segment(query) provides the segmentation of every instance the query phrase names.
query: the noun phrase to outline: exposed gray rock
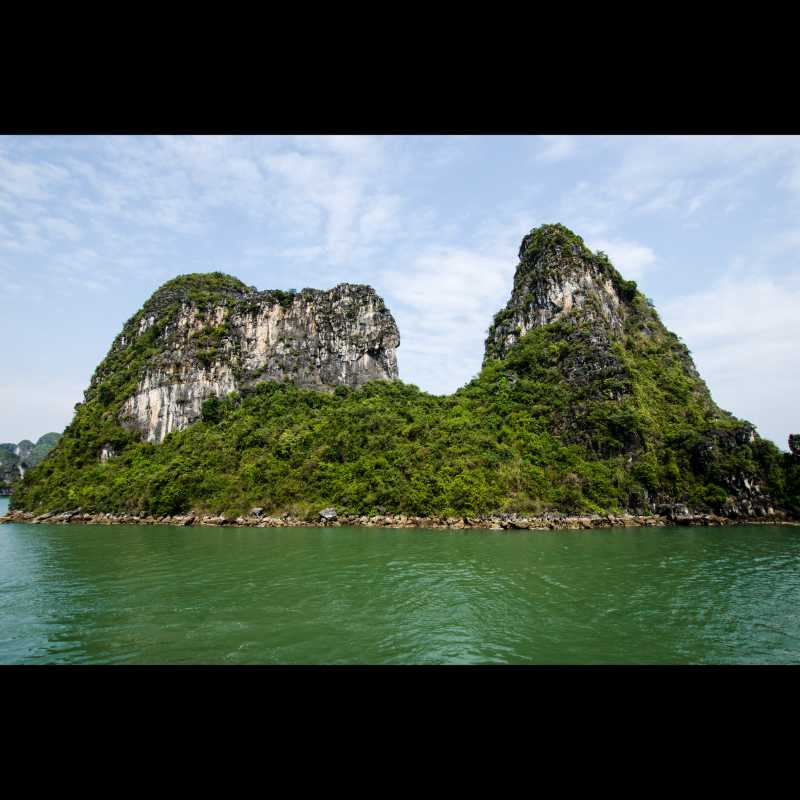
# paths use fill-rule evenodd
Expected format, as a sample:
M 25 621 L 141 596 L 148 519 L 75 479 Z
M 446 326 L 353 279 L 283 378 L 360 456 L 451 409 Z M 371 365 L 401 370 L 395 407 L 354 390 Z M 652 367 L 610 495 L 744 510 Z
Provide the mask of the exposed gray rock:
M 660 504 L 656 506 L 656 512 L 660 515 L 671 520 L 682 520 L 693 516 L 693 514 L 685 504 L 674 503 L 676 504 Z
M 484 364 L 494 358 L 505 358 L 509 350 L 529 331 L 555 321 L 574 311 L 580 311 L 583 319 L 595 319 L 609 329 L 612 334 L 621 334 L 626 310 L 610 273 L 603 260 L 594 256 L 580 244 L 546 247 L 534 247 L 534 231 L 523 239 L 519 252 L 520 262 L 516 270 L 512 294 L 505 308 L 497 315 L 487 337 Z M 544 226 L 538 230 L 552 229 L 556 234 L 561 226 Z
M 203 402 L 212 397 L 222 397 L 265 381 L 289 381 L 303 388 L 330 390 L 340 385 L 355 388 L 371 380 L 394 380 L 398 375 L 395 351 L 400 342 L 397 324 L 379 296 L 368 286 L 343 283 L 328 291 L 305 289 L 293 295 L 244 288 L 237 296 L 220 296 L 219 301 L 203 307 L 184 298 L 175 314 L 154 339 L 153 346 L 157 352 L 144 367 L 135 390 L 123 404 L 118 418 L 123 425 L 138 430 L 146 441 L 159 443 L 172 431 L 179 430 L 199 419 Z M 128 347 L 157 324 L 158 310 L 147 311 L 147 305 L 132 335 L 119 335 L 112 348 L 112 353 Z M 100 369 L 92 384 L 104 379 Z
M 319 516 L 326 522 L 331 522 L 337 520 L 337 513 L 335 509 L 331 507 L 328 507 L 319 512 Z
M 554 530 L 566 530 L 575 531 L 624 527 L 679 525 L 698 526 L 720 526 L 741 523 L 751 524 L 800 525 L 789 519 L 783 512 L 771 510 L 751 517 L 732 518 L 713 514 L 693 512 L 671 516 L 656 514 L 589 515 L 577 516 L 547 513 L 533 518 L 514 514 L 499 514 L 476 517 L 409 517 L 405 515 L 380 515 L 371 517 L 352 515 L 344 515 L 325 524 L 371 527 L 448 529 L 476 529 L 513 532 L 519 530 L 539 531 Z M 295 517 L 285 514 L 279 518 L 265 516 L 260 522 L 241 517 L 235 519 L 219 516 L 191 514 L 159 517 L 67 512 L 36 515 L 31 512 L 13 510 L 0 518 L 0 524 L 12 523 L 83 524 L 143 524 L 152 525 L 258 527 L 316 527 L 319 521 Z

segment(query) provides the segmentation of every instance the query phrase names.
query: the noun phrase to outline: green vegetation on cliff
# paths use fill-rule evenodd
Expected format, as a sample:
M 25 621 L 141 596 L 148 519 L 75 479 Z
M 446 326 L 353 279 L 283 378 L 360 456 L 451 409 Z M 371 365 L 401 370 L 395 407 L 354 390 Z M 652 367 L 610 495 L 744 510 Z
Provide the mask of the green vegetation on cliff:
M 35 444 L 29 440 L 24 440 L 18 443 L 0 443 L 0 493 L 6 494 L 20 480 L 20 471 L 24 472 L 40 463 L 59 441 L 60 434 L 53 432 L 42 435 Z
M 576 332 L 559 323 L 529 333 L 506 361 L 495 362 L 452 397 L 436 397 L 399 382 L 373 382 L 356 391 L 340 387 L 332 395 L 272 382 L 261 383 L 252 394 L 206 401 L 201 422 L 168 436 L 161 446 L 139 442 L 121 428 L 112 429 L 87 408 L 66 432 L 58 451 L 25 480 L 13 498 L 16 507 L 44 510 L 74 508 L 165 514 L 194 509 L 237 514 L 259 505 L 273 512 L 312 512 L 331 504 L 344 513 L 475 514 L 496 511 L 536 512 L 548 509 L 601 512 L 650 507 L 660 501 L 681 500 L 695 507 L 720 510 L 731 491 L 728 482 L 740 473 L 769 476 L 780 495 L 782 454 L 770 443 L 759 438 L 728 451 L 718 446 L 707 466 L 697 464 L 698 447 L 716 443 L 722 433 L 740 431 L 743 425 L 731 417 L 709 418 L 670 349 L 630 356 L 628 376 L 600 378 L 577 393 L 561 376 L 565 339 Z M 105 464 L 97 460 L 100 449 L 109 439 L 119 454 Z M 631 389 L 622 401 L 613 398 L 627 379 Z
M 564 226 L 542 226 L 523 240 L 514 303 L 496 317 L 492 331 L 511 325 L 526 303 L 547 303 L 527 296 L 552 279 L 563 249 L 568 252 L 569 269 L 582 269 L 614 287 L 611 306 L 603 291 L 587 293 L 579 312 L 561 314 L 522 335 L 507 349 L 487 340 L 487 358 L 482 373 L 452 396 L 436 397 L 399 381 L 374 381 L 356 390 L 341 386 L 331 393 L 300 389 L 290 384 L 266 381 L 242 393 L 205 401 L 201 421 L 168 435 L 161 445 L 146 443 L 117 422 L 118 409 L 137 381 L 143 361 L 153 356 L 157 336 L 140 336 L 136 348 L 112 351 L 54 452 L 22 481 L 11 499 L 14 507 L 36 511 L 72 509 L 165 515 L 191 510 L 238 514 L 260 505 L 268 513 L 312 513 L 331 505 L 341 513 L 385 513 L 475 515 L 494 512 L 606 512 L 658 510 L 660 505 L 683 504 L 698 510 L 748 515 L 768 512 L 770 508 L 800 511 L 798 458 L 758 437 L 753 427 L 716 407 L 686 348 L 663 324 L 632 281 L 625 281 L 602 254 L 593 254 Z M 121 335 L 127 335 L 150 314 L 156 319 L 146 333 L 168 322 L 175 304 L 191 290 L 195 302 L 221 303 L 247 289 L 240 282 L 217 273 L 209 286 L 204 275 L 179 278 L 169 292 L 159 291 L 131 321 Z M 203 330 L 211 345 L 225 330 Z M 114 456 L 103 462 L 100 451 L 110 446 Z

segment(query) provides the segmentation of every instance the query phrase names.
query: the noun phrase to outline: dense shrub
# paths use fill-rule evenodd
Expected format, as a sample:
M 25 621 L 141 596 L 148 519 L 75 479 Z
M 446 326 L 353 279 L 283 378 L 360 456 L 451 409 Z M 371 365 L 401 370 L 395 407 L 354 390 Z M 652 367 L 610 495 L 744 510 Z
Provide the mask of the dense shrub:
M 561 371 L 565 360 L 560 345 L 571 330 L 563 321 L 531 332 L 513 349 L 507 360 L 490 363 L 479 376 L 450 397 L 433 396 L 402 382 L 372 382 L 357 390 L 341 387 L 329 393 L 298 389 L 288 384 L 265 381 L 244 397 L 209 398 L 202 406 L 202 420 L 156 445 L 140 442 L 112 418 L 99 400 L 83 404 L 53 454 L 27 475 L 12 500 L 17 507 L 48 510 L 81 506 L 86 509 L 164 514 L 191 509 L 238 514 L 257 504 L 274 513 L 312 511 L 328 505 L 351 513 L 476 514 L 500 511 L 537 512 L 550 508 L 566 511 L 603 512 L 652 507 L 659 501 L 677 499 L 718 510 L 728 496 L 724 478 L 742 471 L 764 475 L 778 489 L 784 474 L 783 457 L 771 443 L 760 440 L 727 454 L 718 448 L 711 461 L 694 463 L 693 454 L 742 423 L 714 407 L 702 382 L 688 377 L 671 339 L 642 344 L 634 337 L 616 352 L 624 374 L 600 375 L 581 385 L 572 384 Z M 111 442 L 119 455 L 107 463 L 98 463 L 99 449 Z
M 537 513 L 550 509 L 591 512 L 652 509 L 660 503 L 682 501 L 700 509 L 719 511 L 746 478 L 767 487 L 776 505 L 800 512 L 800 462 L 797 439 L 789 441 L 793 454 L 782 454 L 772 443 L 751 436 L 751 427 L 718 408 L 696 372 L 685 344 L 666 330 L 633 281 L 624 281 L 603 253 L 589 254 L 581 239 L 562 226 L 545 226 L 524 239 L 520 257 L 533 255 L 546 245 L 593 257 L 626 301 L 624 334 L 609 335 L 596 320 L 567 317 L 530 331 L 502 359 L 489 360 L 478 376 L 450 397 L 433 396 L 401 382 L 371 382 L 357 390 L 341 386 L 330 392 L 304 391 L 284 382 L 264 381 L 243 394 L 205 400 L 198 423 L 169 435 L 161 445 L 146 444 L 123 425 L 121 410 L 151 359 L 159 357 L 157 333 L 171 324 L 182 303 L 224 303 L 246 296 L 244 284 L 222 273 L 183 276 L 164 285 L 127 324 L 96 372 L 74 419 L 51 454 L 27 474 L 12 496 L 13 506 L 33 510 L 82 509 L 169 514 L 190 509 L 237 514 L 259 505 L 271 513 L 303 513 L 331 505 L 343 513 L 478 514 L 502 511 Z M 199 357 L 210 365 L 228 332 L 222 323 L 197 331 Z M 100 464 L 99 452 L 110 444 L 117 456 Z M 290 304 L 294 292 L 273 292 L 280 303 Z

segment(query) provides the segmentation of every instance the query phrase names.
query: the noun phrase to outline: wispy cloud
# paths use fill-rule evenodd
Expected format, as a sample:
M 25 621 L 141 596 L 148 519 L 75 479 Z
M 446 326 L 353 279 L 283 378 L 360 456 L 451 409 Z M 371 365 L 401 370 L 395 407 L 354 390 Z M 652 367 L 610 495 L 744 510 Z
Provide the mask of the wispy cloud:
M 380 241 L 385 241 L 401 232 L 400 208 L 403 204 L 402 197 L 383 186 L 382 173 L 386 167 L 382 148 L 374 141 L 361 138 L 338 137 L 323 150 L 317 139 L 303 139 L 301 144 L 312 145 L 309 153 L 293 151 L 264 156 L 263 162 L 269 172 L 282 180 L 282 187 L 290 192 L 294 202 L 314 209 L 323 226 L 322 245 L 328 258 L 335 264 L 367 255 L 370 247 Z
M 600 250 L 606 253 L 617 268 L 626 279 L 641 279 L 645 272 L 657 262 L 656 256 L 651 248 L 643 244 L 631 241 L 618 239 L 601 239 L 587 240 L 587 244 L 594 251 Z
M 49 360 L 73 361 L 89 374 L 97 359 L 97 342 L 113 339 L 115 320 L 125 319 L 158 284 L 182 272 L 222 268 L 261 288 L 328 287 L 342 280 L 371 283 L 384 297 L 401 325 L 400 376 L 434 392 L 452 391 L 479 369 L 486 329 L 510 293 L 520 240 L 534 225 L 560 221 L 582 236 L 589 247 L 606 251 L 625 277 L 637 279 L 663 305 L 676 332 L 690 338 L 716 392 L 738 385 L 737 369 L 756 371 L 759 381 L 748 380 L 779 405 L 764 415 L 739 408 L 731 394 L 730 409 L 764 424 L 788 425 L 796 387 L 785 377 L 798 373 L 797 358 L 781 331 L 797 332 L 788 316 L 795 290 L 788 280 L 799 271 L 800 137 L 688 137 L 548 136 L 544 137 L 220 136 L 112 136 L 108 137 L 0 137 L 0 279 L 12 302 L 3 314 L 6 339 L 35 319 L 44 330 L 52 324 L 47 309 L 68 307 L 75 320 L 100 308 L 107 321 L 50 332 L 48 349 L 36 350 L 29 335 L 8 358 L 9 371 L 34 360 L 47 372 Z M 716 339 L 696 320 L 725 322 Z M 19 415 L 6 394 L 0 417 Z M 734 361 L 738 351 L 748 352 L 755 365 Z M 748 328 L 750 318 L 767 320 L 767 328 Z M 762 299 L 748 307 L 748 293 Z M 38 390 L 33 381 L 22 396 Z
M 51 199 L 56 188 L 66 180 L 69 175 L 68 171 L 62 167 L 45 162 L 41 163 L 33 163 L 28 161 L 14 160 L 0 156 L 0 190 L 13 198 L 38 201 Z
M 565 135 L 542 135 L 537 138 L 543 145 L 536 154 L 536 159 L 542 162 L 553 163 L 562 161 L 573 156 L 577 150 L 578 146 L 576 137 Z
M 58 238 L 76 242 L 82 238 L 82 232 L 80 227 L 71 221 L 62 218 L 54 217 L 47 217 L 42 220 L 42 225 L 48 233 Z
M 434 248 L 419 254 L 406 270 L 385 272 L 381 281 L 396 300 L 393 310 L 401 331 L 401 369 L 404 379 L 419 384 L 436 393 L 452 392 L 480 369 L 486 332 L 495 312 L 505 303 L 514 268 L 514 261 L 476 251 L 459 248 Z
M 707 381 L 717 402 L 738 416 L 758 420 L 761 432 L 785 449 L 787 433 L 800 428 L 795 402 L 785 403 L 785 398 L 795 398 L 800 395 L 800 372 L 797 368 L 797 343 L 800 339 L 800 277 L 778 279 L 745 275 L 726 277 L 708 288 L 685 297 L 677 298 L 663 306 L 661 315 L 666 324 L 681 335 L 692 351 L 701 374 Z
M 108 255 L 104 272 L 118 264 L 122 253 L 142 252 L 141 241 L 158 237 L 162 250 L 200 238 L 229 235 L 223 224 L 241 225 L 246 218 L 262 226 L 266 239 L 279 238 L 286 253 L 319 254 L 321 262 L 342 265 L 365 258 L 403 230 L 403 196 L 390 187 L 397 160 L 387 160 L 387 145 L 381 137 L 348 136 L 318 137 L 159 136 L 155 137 L 106 137 L 53 139 L 49 160 L 39 160 L 45 141 L 20 139 L 0 152 L 0 246 L 14 251 L 56 255 L 50 263 L 55 271 L 82 258 L 78 250 L 68 251 L 93 233 L 98 239 L 94 246 Z M 106 274 L 94 276 L 98 282 L 105 282 Z

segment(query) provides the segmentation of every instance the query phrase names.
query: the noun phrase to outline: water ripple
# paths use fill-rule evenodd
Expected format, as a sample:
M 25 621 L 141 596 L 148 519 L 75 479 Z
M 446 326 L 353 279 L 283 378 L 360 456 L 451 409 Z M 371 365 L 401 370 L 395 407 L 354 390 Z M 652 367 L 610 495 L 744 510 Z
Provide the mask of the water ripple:
M 125 526 L 5 526 L 0 529 L 0 663 L 323 663 L 394 664 L 587 663 L 800 663 L 800 530 L 787 528 L 683 529 L 637 529 L 601 531 L 578 537 L 557 533 L 491 535 L 481 532 L 361 529 L 192 529 Z

